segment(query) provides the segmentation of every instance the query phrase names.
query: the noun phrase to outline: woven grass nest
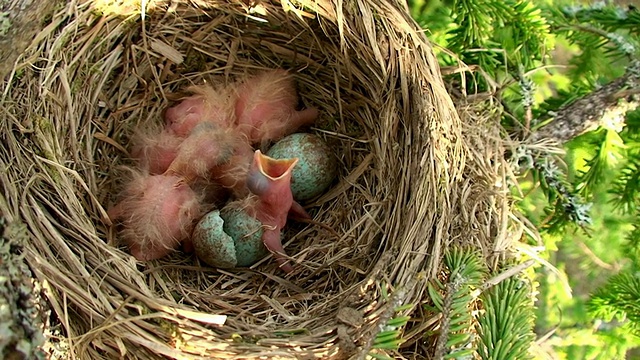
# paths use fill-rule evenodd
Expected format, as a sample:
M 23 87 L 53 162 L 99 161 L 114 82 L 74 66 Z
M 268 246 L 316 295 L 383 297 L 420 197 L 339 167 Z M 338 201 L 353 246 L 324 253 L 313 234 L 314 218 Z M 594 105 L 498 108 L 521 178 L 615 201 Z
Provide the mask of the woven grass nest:
M 445 89 L 431 46 L 402 3 L 382 0 L 265 2 L 172 0 L 139 2 L 93 1 L 64 3 L 17 62 L 3 90 L 1 136 L 2 213 L 11 221 L 25 223 L 29 238 L 25 245 L 27 261 L 43 287 L 53 315 L 50 326 L 59 337 L 50 338 L 67 358 L 84 359 L 137 358 L 217 359 L 236 358 L 364 358 L 372 351 L 373 338 L 393 315 L 410 315 L 399 352 L 387 351 L 388 356 L 427 358 L 434 345 L 423 334 L 438 327 L 438 319 L 423 314 L 427 283 L 439 275 L 444 250 L 456 243 L 479 248 L 492 265 L 510 248 L 510 215 L 499 127 L 476 109 L 455 106 Z M 200 263 L 194 256 L 177 252 L 167 258 L 146 263 L 138 262 L 121 246 L 106 213 L 122 187 L 120 167 L 131 163 L 127 152 L 136 126 L 160 122 L 162 110 L 175 103 L 175 94 L 190 85 L 214 81 L 226 84 L 244 75 L 275 68 L 289 69 L 295 76 L 303 104 L 321 109 L 320 121 L 311 130 L 331 144 L 339 160 L 339 178 L 325 194 L 304 205 L 315 219 L 333 229 L 340 237 L 317 225 L 293 224 L 285 233 L 285 247 L 297 265 L 293 274 L 284 274 L 270 257 L 249 269 L 219 270 Z

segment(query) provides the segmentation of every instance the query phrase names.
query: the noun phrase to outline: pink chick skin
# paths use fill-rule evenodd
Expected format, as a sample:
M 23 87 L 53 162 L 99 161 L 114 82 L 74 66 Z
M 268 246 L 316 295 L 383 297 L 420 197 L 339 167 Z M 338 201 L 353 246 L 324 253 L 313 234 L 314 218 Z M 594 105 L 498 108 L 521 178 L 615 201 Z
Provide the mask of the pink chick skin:
M 254 155 L 254 151 L 244 137 L 240 137 L 234 144 L 234 152 L 229 161 L 221 163 L 213 169 L 213 180 L 224 188 L 230 190 L 232 195 L 237 199 L 247 196 L 249 192 L 246 185 L 246 180 Z
M 136 144 L 132 147 L 131 156 L 137 160 L 141 168 L 147 170 L 151 175 L 161 174 L 166 171 L 177 156 L 179 147 L 182 141 L 182 139 L 165 130 L 155 134 L 142 132 L 136 135 Z
M 296 110 L 298 98 L 293 77 L 286 70 L 272 70 L 248 79 L 239 85 L 236 90 L 235 111 L 237 128 L 247 136 L 251 144 L 262 144 L 271 140 L 276 140 L 293 132 L 302 126 L 313 124 L 318 116 L 318 109 L 310 108 L 300 111 Z
M 212 172 L 216 166 L 230 161 L 234 153 L 236 144 L 239 140 L 238 137 L 232 129 L 224 128 L 214 124 L 205 122 L 197 125 L 192 131 L 189 137 L 185 138 L 180 146 L 175 159 L 169 167 L 166 174 L 181 175 L 189 184 L 198 179 L 208 179 L 212 176 Z
M 280 236 L 281 230 L 286 224 L 288 215 L 294 202 L 290 187 L 291 172 L 298 161 L 298 158 L 277 160 L 262 154 L 260 150 L 256 150 L 246 182 L 248 189 L 256 196 L 252 204 L 246 210 L 264 225 L 262 240 L 268 250 L 273 253 L 282 270 L 290 273 L 294 268 L 286 262 L 286 254 L 281 243 Z
M 147 261 L 162 258 L 178 248 L 181 243 L 189 237 L 197 219 L 201 217 L 203 211 L 198 197 L 182 179 L 176 176 L 136 174 L 124 191 L 123 200 L 108 211 L 109 217 L 114 221 L 119 221 L 123 227 L 121 233 L 122 238 L 129 248 L 132 255 L 139 261 Z
M 184 99 L 178 104 L 165 110 L 164 115 L 165 121 L 168 129 L 178 136 L 183 138 L 189 136 L 194 128 L 199 124 L 203 122 L 210 122 L 217 125 L 227 127 L 232 126 L 235 120 L 233 112 L 233 93 L 225 88 L 215 88 L 209 85 L 195 85 L 186 89 L 194 95 Z

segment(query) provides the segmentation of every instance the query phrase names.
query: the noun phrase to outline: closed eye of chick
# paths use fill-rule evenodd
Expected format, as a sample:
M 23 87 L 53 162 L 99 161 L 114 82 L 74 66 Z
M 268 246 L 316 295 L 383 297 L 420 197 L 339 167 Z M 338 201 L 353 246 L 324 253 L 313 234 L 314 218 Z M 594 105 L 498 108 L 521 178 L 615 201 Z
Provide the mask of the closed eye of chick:
M 224 87 L 216 88 L 206 85 L 193 85 L 186 90 L 194 95 L 186 98 L 176 105 L 165 110 L 164 115 L 167 128 L 177 136 L 185 138 L 189 136 L 195 127 L 204 122 L 210 123 L 223 127 L 229 127 L 233 126 L 235 119 L 232 107 L 234 93 Z

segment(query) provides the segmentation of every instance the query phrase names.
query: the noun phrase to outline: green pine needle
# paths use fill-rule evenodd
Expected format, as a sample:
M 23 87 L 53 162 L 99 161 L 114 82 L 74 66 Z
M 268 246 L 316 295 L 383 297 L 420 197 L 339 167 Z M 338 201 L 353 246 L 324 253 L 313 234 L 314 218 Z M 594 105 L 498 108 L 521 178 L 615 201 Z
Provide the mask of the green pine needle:
M 608 322 L 614 319 L 621 321 L 628 320 L 628 326 L 633 333 L 640 336 L 640 277 L 627 273 L 621 273 L 609 279 L 606 285 L 596 291 L 588 303 L 589 310 L 592 316 L 596 317 Z
M 410 317 L 408 316 L 399 316 L 401 317 L 397 317 L 390 320 L 387 324 L 388 327 L 401 327 L 405 325 L 410 319 Z
M 608 178 L 607 173 L 613 171 L 617 166 L 619 162 L 623 157 L 625 149 L 624 141 L 614 130 L 602 129 L 599 135 L 592 140 L 592 144 L 596 151 L 595 156 L 588 160 L 586 165 L 587 171 L 581 173 L 578 178 L 576 187 L 581 195 L 586 198 L 592 195 L 591 191 L 597 189 L 600 184 Z
M 427 288 L 435 306 L 442 314 L 440 325 L 440 331 L 436 343 L 435 359 L 461 358 L 475 351 L 472 340 L 475 330 L 473 325 L 474 321 L 472 313 L 476 300 L 471 292 L 481 285 L 486 277 L 487 270 L 480 254 L 475 250 L 469 248 L 451 247 L 445 254 L 444 262 L 448 272 L 448 279 L 446 283 L 434 282 Z
M 390 350 L 397 350 L 401 344 L 405 341 L 402 337 L 402 328 L 407 324 L 410 319 L 410 316 L 398 316 L 389 320 L 384 327 L 386 329 L 378 333 L 373 341 L 371 348 L 373 349 Z M 413 306 L 405 306 L 396 307 L 394 310 L 398 312 L 410 309 Z M 375 356 L 371 352 L 369 356 Z
M 616 208 L 624 213 L 629 214 L 634 213 L 640 204 L 640 196 L 639 198 L 640 187 L 637 185 L 640 184 L 640 158 L 631 157 L 627 159 L 627 161 L 620 171 L 620 173 L 609 192 L 613 195 L 612 203 Z
M 379 360 L 392 360 L 394 359 L 390 357 L 382 354 L 369 353 L 368 356 L 374 359 Z
M 479 318 L 477 327 L 478 335 L 478 353 L 483 360 L 508 360 L 531 359 L 532 355 L 527 352 L 535 338 L 533 331 L 534 318 L 533 302 L 530 297 L 531 289 L 527 282 L 516 277 L 511 277 L 483 293 L 481 297 L 485 312 Z

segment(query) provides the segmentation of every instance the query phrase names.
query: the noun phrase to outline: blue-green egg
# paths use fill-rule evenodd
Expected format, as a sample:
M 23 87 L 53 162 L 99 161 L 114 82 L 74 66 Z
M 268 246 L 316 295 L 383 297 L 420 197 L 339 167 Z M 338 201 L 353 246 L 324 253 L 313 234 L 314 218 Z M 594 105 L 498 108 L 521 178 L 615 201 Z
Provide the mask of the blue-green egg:
M 221 268 L 232 268 L 237 266 L 236 247 L 233 238 L 226 234 L 223 228 L 224 222 L 220 215 L 220 211 L 215 210 L 208 213 L 197 223 L 192 234 L 192 241 L 196 255 L 203 261 L 211 266 Z
M 326 143 L 319 137 L 315 135 L 307 133 L 295 133 L 282 139 L 272 146 L 266 154 L 271 157 L 277 159 L 298 158 L 299 160 L 292 171 L 291 188 L 294 199 L 298 201 L 302 201 L 310 199 L 326 191 L 337 175 L 337 163 L 334 155 Z
M 262 241 L 262 236 L 263 232 L 262 223 L 249 215 L 241 209 L 226 207 L 221 212 L 221 216 L 224 221 L 224 232 L 234 240 L 235 246 L 235 254 L 237 261 L 237 266 L 243 267 L 250 266 L 267 255 L 268 251 Z

